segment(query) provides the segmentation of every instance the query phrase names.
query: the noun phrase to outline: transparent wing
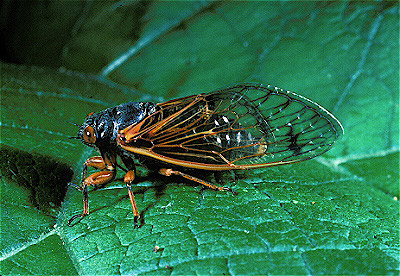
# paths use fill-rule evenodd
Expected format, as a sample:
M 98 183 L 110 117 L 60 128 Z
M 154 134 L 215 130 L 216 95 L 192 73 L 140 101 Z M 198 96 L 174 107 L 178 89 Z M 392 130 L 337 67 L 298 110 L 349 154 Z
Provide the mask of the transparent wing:
M 123 139 L 121 146 L 127 150 L 152 157 L 173 164 L 194 168 L 214 170 L 240 169 L 262 167 L 292 163 L 310 159 L 327 151 L 343 133 L 343 128 L 337 119 L 321 106 L 297 94 L 274 87 L 257 84 L 240 84 L 207 94 L 202 94 L 179 99 L 159 104 L 159 110 L 137 124 L 124 129 L 120 134 Z

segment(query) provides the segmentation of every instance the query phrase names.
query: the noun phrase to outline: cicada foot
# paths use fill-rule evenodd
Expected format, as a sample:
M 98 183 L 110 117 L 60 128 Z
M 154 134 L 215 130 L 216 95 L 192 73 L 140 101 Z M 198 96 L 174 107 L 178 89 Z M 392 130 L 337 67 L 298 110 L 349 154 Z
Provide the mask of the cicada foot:
M 72 224 L 72 222 L 78 218 L 82 218 L 81 219 L 87 215 L 88 214 L 79 214 L 72 216 L 68 221 L 67 223 L 69 227 L 70 227 L 74 226 Z
M 179 171 L 177 171 L 170 169 L 163 168 L 161 169 L 160 169 L 159 173 L 165 176 L 178 175 L 183 177 L 187 179 L 201 184 L 205 186 L 214 190 L 224 191 L 228 191 L 235 195 L 238 194 L 230 188 L 226 187 L 218 186 L 201 179 L 198 178 Z
M 83 212 L 82 214 L 78 214 L 71 217 L 68 221 L 68 226 L 72 226 L 72 222 L 76 219 L 78 218 L 82 218 L 87 215 L 89 214 L 88 197 L 88 192 L 87 185 L 83 185 L 82 187 L 83 199 Z
M 219 189 L 217 190 L 227 191 L 231 192 L 233 195 L 237 195 L 238 193 L 230 188 L 226 187 L 218 187 Z
M 68 185 L 69 186 L 73 187 L 78 190 L 81 191 L 82 190 L 82 186 L 76 184 L 71 182 L 69 182 Z

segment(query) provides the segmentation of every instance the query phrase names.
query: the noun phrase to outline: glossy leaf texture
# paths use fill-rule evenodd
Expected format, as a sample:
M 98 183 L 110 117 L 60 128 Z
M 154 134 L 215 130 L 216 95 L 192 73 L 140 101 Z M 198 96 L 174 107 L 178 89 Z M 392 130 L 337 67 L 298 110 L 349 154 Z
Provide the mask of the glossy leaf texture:
M 5 32 L 7 57 L 2 60 L 23 65 L 1 64 L 1 196 L 1 275 L 30 274 L 154 274 L 158 275 L 179 274 L 399 274 L 399 189 L 399 119 L 398 2 L 378 2 L 129 2 L 52 2 L 46 3 L 6 1 L 2 8 L 2 28 Z M 178 178 L 163 177 L 139 166 L 134 193 L 142 218 L 142 227 L 134 230 L 132 211 L 120 171 L 113 183 L 89 193 L 91 213 L 72 228 L 65 224 L 71 216 L 82 211 L 82 194 L 67 182 L 79 183 L 83 162 L 96 152 L 67 137 L 77 136 L 78 127 L 70 123 L 80 124 L 88 114 L 129 101 L 147 101 L 160 102 L 181 97 L 210 92 L 239 82 L 253 82 L 280 87 L 310 99 L 333 113 L 343 125 L 346 134 L 327 152 L 315 159 L 295 164 L 246 171 L 235 175 L 209 175 L 203 172 L 195 175 L 210 181 L 220 182 L 236 191 L 238 195 L 210 190 Z M 60 207 L 48 193 L 68 190 Z M 70 181 L 69 168 L 75 173 Z

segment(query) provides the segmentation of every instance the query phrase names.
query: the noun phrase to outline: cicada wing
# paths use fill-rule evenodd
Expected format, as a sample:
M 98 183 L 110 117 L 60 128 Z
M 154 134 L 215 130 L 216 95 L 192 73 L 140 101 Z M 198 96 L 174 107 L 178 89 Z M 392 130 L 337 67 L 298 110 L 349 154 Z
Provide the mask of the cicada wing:
M 141 127 L 135 126 L 129 127 L 122 132 L 126 137 L 130 137 L 123 147 L 128 150 L 147 155 L 163 161 L 189 167 L 214 170 L 251 168 L 270 166 L 303 161 L 319 155 L 328 150 L 342 133 L 342 127 L 335 117 L 319 105 L 301 96 L 275 87 L 256 84 L 238 84 L 238 85 L 210 93 L 192 96 L 167 102 L 159 105 L 160 110 L 146 118 Z
M 239 116 L 232 129 L 237 129 L 246 125 L 246 132 L 240 131 L 235 132 L 236 138 L 228 149 L 225 154 L 231 152 L 231 162 L 237 165 L 243 165 L 247 167 L 257 167 L 283 164 L 302 161 L 315 157 L 327 151 L 343 133 L 343 129 L 339 121 L 330 113 L 326 109 L 306 98 L 291 92 L 276 87 L 250 84 L 240 84 L 233 87 L 221 90 L 220 93 L 232 93 L 232 102 L 227 109 Z

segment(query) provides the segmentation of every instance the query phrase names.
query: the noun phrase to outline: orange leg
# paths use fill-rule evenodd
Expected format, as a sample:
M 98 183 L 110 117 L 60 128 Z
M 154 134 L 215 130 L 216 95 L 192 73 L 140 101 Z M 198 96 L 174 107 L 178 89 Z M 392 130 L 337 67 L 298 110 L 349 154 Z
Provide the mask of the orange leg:
M 69 227 L 75 219 L 79 217 L 83 217 L 89 214 L 88 191 L 87 187 L 91 185 L 103 185 L 110 182 L 114 179 L 116 173 L 115 168 L 111 165 L 106 165 L 106 163 L 101 156 L 98 156 L 87 159 L 83 166 L 82 178 L 84 179 L 80 188 L 83 194 L 83 214 L 74 215 L 68 222 Z M 93 167 L 98 169 L 102 169 L 103 171 L 97 172 L 92 174 L 86 179 L 87 167 Z M 104 169 L 109 169 L 105 171 Z
M 190 180 L 201 184 L 212 189 L 222 191 L 229 191 L 234 194 L 237 194 L 232 189 L 215 185 L 203 180 L 193 176 L 183 173 L 179 171 L 175 171 L 171 169 L 167 169 L 163 168 L 164 169 L 160 169 L 159 173 L 166 176 L 177 175 L 178 175 Z
M 101 170 L 103 170 L 107 168 L 110 170 L 114 170 L 114 166 L 112 164 L 108 164 L 108 166 L 101 156 L 93 156 L 95 157 L 88 158 L 83 165 L 82 176 L 82 180 L 86 179 L 86 175 L 88 167 L 92 167 Z M 106 163 L 110 163 L 109 161 Z
M 85 161 L 84 166 L 87 166 L 95 168 L 100 169 L 100 170 L 106 168 L 106 165 L 102 157 L 100 156 L 96 156 L 89 158 Z
M 134 214 L 134 227 L 137 228 L 139 227 L 138 222 L 138 220 L 140 217 L 134 196 L 131 186 L 131 184 L 133 181 L 135 177 L 135 173 L 133 170 L 129 170 L 124 177 L 124 182 L 125 182 L 128 189 L 128 193 L 132 207 L 132 210 Z

